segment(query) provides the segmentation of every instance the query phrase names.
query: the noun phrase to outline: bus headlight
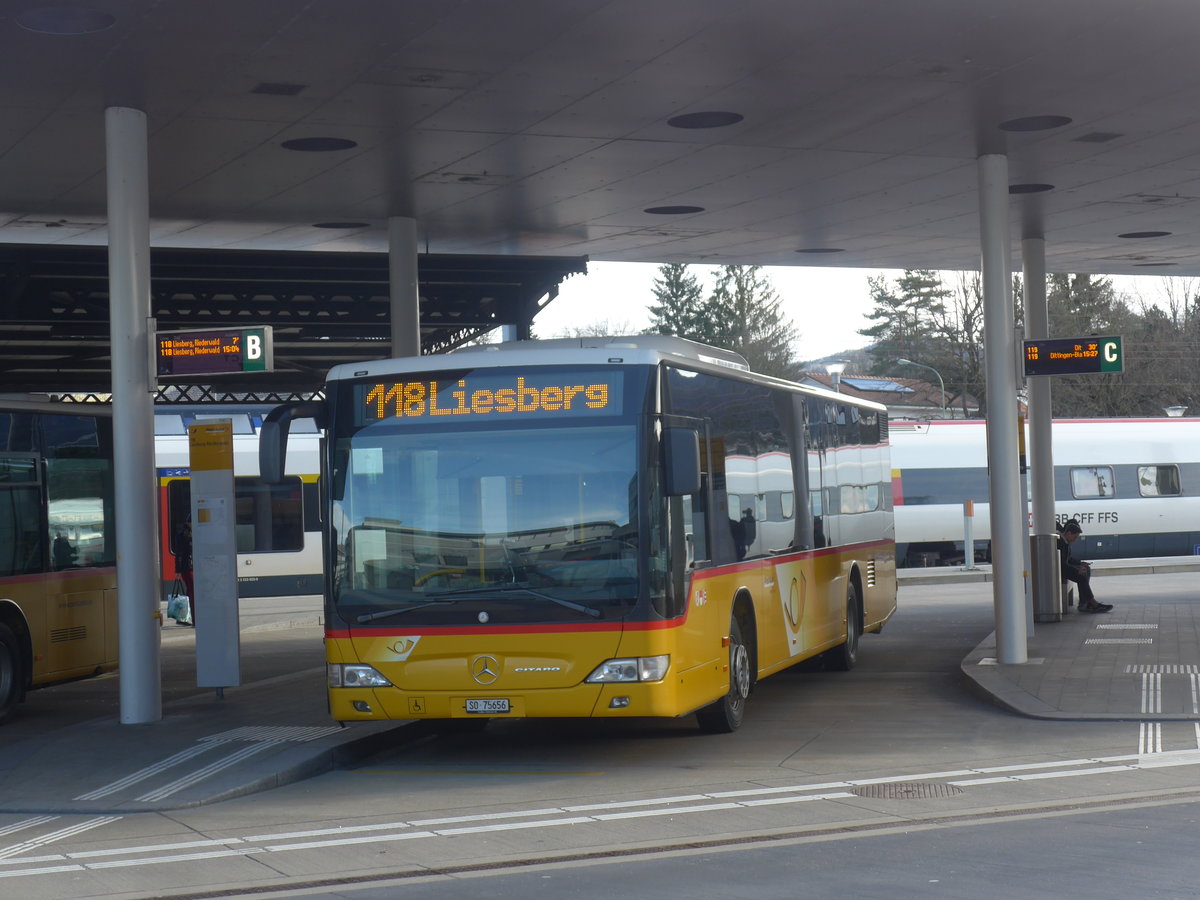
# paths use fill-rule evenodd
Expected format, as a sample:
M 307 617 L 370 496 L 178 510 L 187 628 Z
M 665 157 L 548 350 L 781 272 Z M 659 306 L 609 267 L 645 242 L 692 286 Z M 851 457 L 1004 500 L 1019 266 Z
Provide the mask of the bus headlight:
M 391 682 L 379 672 L 371 666 L 362 664 L 327 664 L 327 676 L 328 686 L 333 688 L 374 687 L 391 687 Z
M 665 677 L 669 667 L 669 655 L 647 657 L 610 659 L 599 666 L 584 680 L 589 683 L 642 682 L 660 681 Z

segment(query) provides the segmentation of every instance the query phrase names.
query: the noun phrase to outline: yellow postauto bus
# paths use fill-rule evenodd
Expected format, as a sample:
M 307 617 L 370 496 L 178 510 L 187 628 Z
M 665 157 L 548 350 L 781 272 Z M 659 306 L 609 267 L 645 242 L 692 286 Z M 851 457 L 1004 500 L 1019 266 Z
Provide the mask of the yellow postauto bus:
M 897 606 L 886 409 L 840 395 L 754 374 L 739 355 L 672 337 L 637 336 L 519 342 L 448 354 L 338 366 L 328 376 L 324 400 L 281 407 L 269 414 L 260 435 L 264 478 L 279 473 L 290 419 L 314 416 L 327 431 L 322 463 L 328 692 L 331 715 L 338 721 L 536 717 L 676 717 L 694 713 L 707 732 L 735 731 L 756 681 L 822 653 L 839 669 L 854 665 L 862 632 L 880 631 Z
M 111 411 L 94 404 L 71 404 L 0 399 L 0 722 L 7 718 L 28 689 L 116 669 L 118 649 Z

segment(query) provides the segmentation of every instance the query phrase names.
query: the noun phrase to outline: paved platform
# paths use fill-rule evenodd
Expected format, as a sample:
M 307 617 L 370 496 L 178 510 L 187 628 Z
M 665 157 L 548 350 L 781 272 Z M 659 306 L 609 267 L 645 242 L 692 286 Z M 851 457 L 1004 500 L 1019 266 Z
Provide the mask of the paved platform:
M 293 782 L 362 758 L 399 739 L 409 723 L 357 724 L 342 729 L 330 720 L 326 707 L 319 602 L 314 599 L 242 615 L 242 686 L 217 691 L 195 688 L 194 630 L 168 623 L 162 631 L 163 714 L 160 722 L 143 725 L 120 725 L 120 681 L 116 674 L 33 692 L 12 722 L 0 727 L 0 813 L 44 814 L 83 813 L 101 814 L 176 809 L 212 803 Z M 998 665 L 993 635 L 968 654 L 960 666 L 973 685 L 997 703 L 1020 715 L 1061 719 L 1200 720 L 1200 599 L 1199 558 L 1175 561 L 1129 561 L 1124 564 L 1097 564 L 1096 595 L 1117 607 L 1105 616 L 1068 611 L 1063 621 L 1036 625 L 1025 665 Z M 901 594 L 939 584 L 991 603 L 987 570 L 913 570 L 901 574 Z
M 1100 614 L 1081 613 L 1076 605 L 1066 608 L 1061 621 L 1034 623 L 1032 636 L 1027 636 L 1027 663 L 999 664 L 994 632 L 963 659 L 961 669 L 978 691 L 1012 712 L 1035 718 L 1075 720 L 1200 721 L 1200 577 L 1200 557 L 1156 559 L 1094 562 L 1093 589 L 1102 602 L 1115 604 L 1112 612 Z M 974 570 L 909 570 L 900 583 L 913 586 L 992 580 L 989 567 Z
M 120 675 L 114 674 L 32 692 L 11 722 L 0 726 L 0 813 L 48 814 L 137 812 L 191 807 L 252 793 L 306 778 L 377 750 L 402 723 L 337 726 L 327 713 L 319 597 L 266 613 L 242 611 L 242 685 L 217 690 L 195 687 L 194 630 L 169 622 L 162 628 L 162 719 L 154 724 L 120 724 Z

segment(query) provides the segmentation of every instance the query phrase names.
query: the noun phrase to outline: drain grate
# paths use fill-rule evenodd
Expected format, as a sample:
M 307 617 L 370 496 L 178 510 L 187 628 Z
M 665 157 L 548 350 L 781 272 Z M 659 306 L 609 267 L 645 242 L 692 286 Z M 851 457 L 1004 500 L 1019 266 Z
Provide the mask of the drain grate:
M 884 783 L 852 787 L 849 792 L 861 797 L 879 799 L 934 799 L 952 797 L 963 793 L 962 789 L 953 785 L 937 783 Z

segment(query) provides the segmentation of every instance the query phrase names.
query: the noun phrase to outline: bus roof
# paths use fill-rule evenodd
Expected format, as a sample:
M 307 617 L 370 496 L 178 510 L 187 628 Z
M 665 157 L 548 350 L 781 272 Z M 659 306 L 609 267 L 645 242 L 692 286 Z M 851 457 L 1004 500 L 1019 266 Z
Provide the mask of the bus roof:
M 673 357 L 746 372 L 751 371 L 748 362 L 737 353 L 678 337 L 661 335 L 633 335 L 566 338 L 509 342 L 468 347 L 445 354 L 391 359 L 338 365 L 328 375 L 328 381 L 395 373 L 440 370 L 449 368 L 494 367 L 535 363 L 539 365 L 605 363 L 616 361 L 650 363 Z
M 738 373 L 789 387 L 794 390 L 854 406 L 886 411 L 881 404 L 833 392 L 818 386 L 803 385 L 752 372 L 746 359 L 735 352 L 674 336 L 646 335 L 581 337 L 509 342 L 468 347 L 450 353 L 342 364 L 330 369 L 327 382 L 461 368 L 482 368 L 530 365 L 604 365 L 615 363 L 654 365 L 665 360 L 688 360 L 695 368 Z

